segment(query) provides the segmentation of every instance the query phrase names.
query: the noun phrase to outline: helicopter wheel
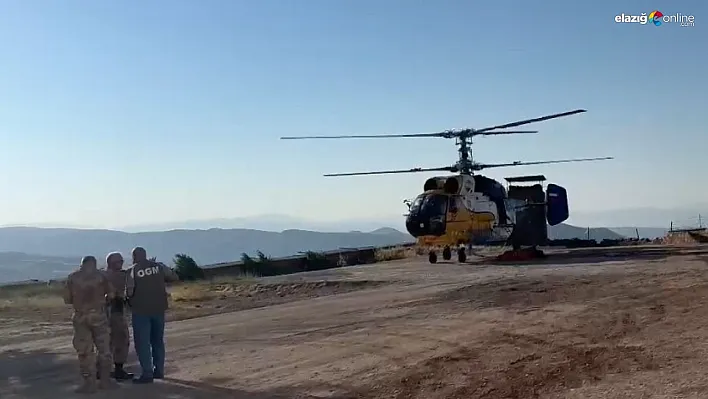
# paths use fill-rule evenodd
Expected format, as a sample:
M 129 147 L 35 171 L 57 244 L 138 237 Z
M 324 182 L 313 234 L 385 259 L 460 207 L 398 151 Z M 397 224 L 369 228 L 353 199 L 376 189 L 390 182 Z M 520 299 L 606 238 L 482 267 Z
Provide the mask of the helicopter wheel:
M 437 263 L 437 255 L 434 251 L 430 251 L 429 254 L 429 261 L 432 265 L 433 264 Z
M 459 263 L 463 263 L 466 262 L 467 255 L 464 247 L 462 247 L 458 249 L 458 254 L 457 252 L 458 257 L 458 261 Z
M 443 260 L 448 261 L 451 259 L 452 255 L 451 250 L 449 246 L 445 246 L 442 253 Z

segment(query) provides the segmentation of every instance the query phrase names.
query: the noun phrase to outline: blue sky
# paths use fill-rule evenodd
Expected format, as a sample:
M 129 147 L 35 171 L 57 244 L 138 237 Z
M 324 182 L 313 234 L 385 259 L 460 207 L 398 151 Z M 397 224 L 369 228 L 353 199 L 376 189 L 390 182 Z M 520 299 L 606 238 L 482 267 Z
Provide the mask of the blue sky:
M 279 141 L 282 135 L 363 134 L 428 132 L 461 127 L 481 127 L 583 107 L 589 113 L 531 125 L 542 132 L 536 135 L 479 139 L 474 146 L 478 162 L 525 161 L 575 157 L 614 156 L 615 161 L 490 170 L 491 178 L 538 172 L 569 189 L 572 210 L 595 211 L 633 207 L 675 207 L 708 202 L 708 189 L 699 182 L 705 165 L 708 86 L 705 74 L 708 4 L 703 1 L 611 1 L 577 2 L 550 0 L 541 2 L 440 0 L 421 2 L 399 0 L 205 1 L 53 1 L 5 0 L 0 6 L 0 97 L 0 224 L 53 223 L 104 227 L 180 220 L 279 213 L 319 220 L 396 217 L 406 210 L 401 200 L 417 195 L 429 174 L 325 179 L 323 173 L 450 165 L 456 160 L 454 141 L 441 139 L 346 141 Z M 615 24 L 615 14 L 650 12 L 694 14 L 696 26 Z

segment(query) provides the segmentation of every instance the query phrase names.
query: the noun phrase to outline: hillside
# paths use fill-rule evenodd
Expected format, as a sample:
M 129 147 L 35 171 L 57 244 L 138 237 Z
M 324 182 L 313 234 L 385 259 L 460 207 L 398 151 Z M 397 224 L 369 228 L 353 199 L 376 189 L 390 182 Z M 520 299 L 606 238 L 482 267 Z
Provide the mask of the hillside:
M 13 282 L 29 280 L 47 280 L 55 278 L 63 278 L 76 268 L 78 261 L 77 257 L 44 256 L 17 252 L 0 252 L 0 284 L 9 282 Z
M 668 232 L 670 230 L 666 228 L 644 227 L 635 228 L 633 227 L 610 227 L 609 229 L 617 233 L 627 237 L 636 238 L 638 231 L 639 235 L 639 238 L 644 238 L 653 239 L 665 236 Z
M 167 260 L 172 258 L 175 253 L 182 252 L 191 254 L 201 265 L 235 260 L 244 252 L 252 254 L 259 250 L 270 256 L 276 257 L 292 255 L 301 251 L 312 250 L 317 251 L 334 249 L 342 247 L 381 246 L 413 241 L 409 235 L 393 229 L 385 232 L 367 233 L 358 232 L 340 233 L 327 233 L 299 230 L 286 230 L 280 233 L 267 231 L 244 229 L 174 230 L 169 231 L 130 233 L 108 230 L 48 229 L 25 227 L 0 228 L 0 252 L 9 251 L 49 256 L 80 256 L 84 254 L 93 254 L 100 256 L 111 251 L 121 251 L 127 254 L 135 246 L 144 246 L 152 256 Z
M 385 246 L 414 241 L 411 236 L 389 227 L 380 228 L 370 232 L 333 233 L 291 229 L 277 232 L 249 229 L 178 230 L 129 233 L 120 231 L 58 228 L 8 227 L 0 229 L 0 282 L 34 279 L 44 280 L 64 276 L 73 269 L 83 255 L 92 254 L 101 259 L 110 251 L 121 251 L 126 257 L 134 246 L 144 246 L 150 255 L 169 263 L 176 253 L 188 253 L 200 264 L 205 265 L 236 260 L 245 252 L 252 255 L 259 250 L 272 257 L 290 256 L 302 251 L 323 251 L 346 247 Z M 570 225 L 561 225 L 548 228 L 550 237 L 555 239 L 586 238 L 586 229 Z M 597 240 L 623 238 L 619 234 L 604 228 L 591 229 L 590 237 Z
M 588 238 L 588 229 L 565 224 L 560 224 L 555 226 L 549 226 L 549 238 L 554 239 L 571 239 L 575 238 L 586 239 Z M 607 228 L 590 228 L 589 238 L 597 241 L 601 241 L 604 239 L 621 239 L 626 237 Z

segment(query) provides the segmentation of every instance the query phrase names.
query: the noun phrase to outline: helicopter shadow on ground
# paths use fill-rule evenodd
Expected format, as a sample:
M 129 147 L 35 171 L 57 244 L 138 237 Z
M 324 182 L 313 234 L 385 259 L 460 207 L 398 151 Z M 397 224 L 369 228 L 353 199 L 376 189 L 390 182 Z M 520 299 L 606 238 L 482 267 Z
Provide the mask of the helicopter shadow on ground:
M 94 395 L 78 394 L 74 392 L 80 380 L 77 360 L 68 354 L 58 353 L 42 350 L 6 350 L 0 353 L 0 399 L 39 399 L 60 397 L 66 399 L 92 397 L 113 398 L 124 398 L 129 396 L 134 399 L 163 398 L 168 399 L 275 399 L 290 398 L 298 395 L 294 390 L 284 389 L 277 392 L 254 392 L 216 386 L 226 381 L 208 381 L 196 382 L 170 378 L 147 385 L 134 385 L 130 382 L 122 383 L 116 390 L 102 391 Z

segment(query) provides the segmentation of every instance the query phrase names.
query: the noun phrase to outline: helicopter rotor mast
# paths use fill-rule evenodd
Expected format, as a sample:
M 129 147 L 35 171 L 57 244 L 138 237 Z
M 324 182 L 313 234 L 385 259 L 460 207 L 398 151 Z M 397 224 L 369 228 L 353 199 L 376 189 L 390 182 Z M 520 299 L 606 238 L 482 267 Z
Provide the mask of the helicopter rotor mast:
M 327 177 L 392 174 L 412 173 L 442 171 L 471 175 L 475 171 L 491 168 L 517 166 L 558 163 L 591 161 L 613 159 L 613 157 L 571 159 L 561 160 L 526 162 L 516 161 L 511 163 L 495 164 L 483 164 L 474 162 L 471 150 L 472 138 L 478 136 L 484 136 L 518 134 L 535 134 L 539 131 L 523 130 L 502 130 L 524 125 L 586 112 L 583 108 L 570 111 L 488 127 L 477 129 L 470 128 L 432 133 L 400 134 L 372 135 L 309 136 L 281 137 L 281 140 L 320 139 L 358 139 L 381 138 L 424 138 L 435 137 L 451 139 L 455 137 L 458 147 L 459 159 L 455 165 L 435 168 L 415 168 L 403 170 L 394 170 L 370 172 L 340 173 L 323 175 Z

